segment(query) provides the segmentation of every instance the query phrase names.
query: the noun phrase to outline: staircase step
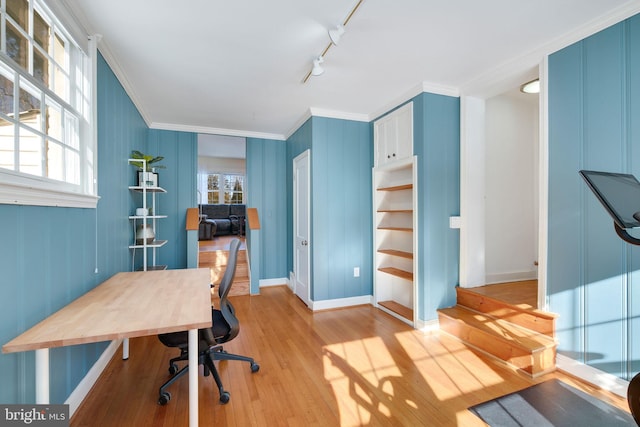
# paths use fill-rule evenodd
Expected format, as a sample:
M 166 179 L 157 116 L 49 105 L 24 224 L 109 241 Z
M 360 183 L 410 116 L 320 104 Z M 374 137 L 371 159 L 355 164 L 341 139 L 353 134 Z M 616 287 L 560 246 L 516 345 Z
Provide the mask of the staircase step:
M 512 304 L 474 292 L 472 289 L 457 287 L 457 304 L 489 315 L 494 318 L 505 320 L 520 326 L 547 336 L 551 338 L 555 338 L 555 323 L 557 315 L 539 310 L 519 307 L 519 306 Z
M 550 337 L 522 327 L 500 318 L 495 318 L 487 314 L 470 309 L 460 305 L 452 307 L 438 310 L 440 329 L 445 332 L 459 339 L 469 345 L 497 358 L 535 377 L 551 372 L 555 369 L 556 341 Z
M 229 254 L 227 250 L 217 250 L 213 251 L 201 251 L 199 254 L 199 264 L 206 264 L 209 266 L 226 266 Z M 237 257 L 237 263 L 246 263 L 246 250 L 239 250 Z

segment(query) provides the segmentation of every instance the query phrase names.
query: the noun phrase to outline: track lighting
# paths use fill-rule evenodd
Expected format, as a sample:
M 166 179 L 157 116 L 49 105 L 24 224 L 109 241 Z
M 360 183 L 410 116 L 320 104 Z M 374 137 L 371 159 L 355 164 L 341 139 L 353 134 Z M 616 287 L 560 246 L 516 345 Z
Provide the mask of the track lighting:
M 324 70 L 321 65 L 324 61 L 323 57 L 321 56 L 320 56 L 313 60 L 313 67 L 311 73 L 311 75 L 316 76 L 318 76 L 324 73 Z
M 365 0 L 358 0 L 358 2 L 341 25 L 337 25 L 336 28 L 328 31 L 330 41 L 321 54 L 314 60 L 312 69 L 307 73 L 302 82 L 302 83 L 306 83 L 311 76 L 317 76 L 323 74 L 324 70 L 321 66 L 328 51 L 333 45 L 337 46 L 341 37 L 345 32 L 345 27 L 353 15 L 362 3 Z

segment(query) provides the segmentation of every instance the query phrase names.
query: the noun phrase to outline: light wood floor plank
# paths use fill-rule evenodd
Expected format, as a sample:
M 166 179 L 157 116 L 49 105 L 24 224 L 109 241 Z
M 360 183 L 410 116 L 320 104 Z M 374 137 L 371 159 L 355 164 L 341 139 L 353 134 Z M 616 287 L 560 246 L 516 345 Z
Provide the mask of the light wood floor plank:
M 363 306 L 312 313 L 286 286 L 262 288 L 259 296 L 239 296 L 232 299 L 242 326 L 240 335 L 224 347 L 229 351 L 253 356 L 262 368 L 253 375 L 246 363 L 230 361 L 218 364 L 225 387 L 232 394 L 228 405 L 220 405 L 213 379 L 200 377 L 199 388 L 200 425 L 240 427 L 251 426 L 459 426 L 486 426 L 466 408 L 548 379 L 557 378 L 628 411 L 625 399 L 595 389 L 561 373 L 551 374 L 532 380 L 467 348 L 457 340 L 436 333 L 425 334 L 371 306 Z M 95 386 L 71 420 L 71 427 L 89 426 L 94 427 L 132 426 L 179 427 L 188 425 L 188 382 L 186 377 L 171 385 L 172 400 L 165 406 L 157 405 L 158 387 L 168 378 L 167 361 L 177 353 L 163 346 L 155 337 L 131 339 L 130 359 L 124 362 L 117 356 L 112 360 Z

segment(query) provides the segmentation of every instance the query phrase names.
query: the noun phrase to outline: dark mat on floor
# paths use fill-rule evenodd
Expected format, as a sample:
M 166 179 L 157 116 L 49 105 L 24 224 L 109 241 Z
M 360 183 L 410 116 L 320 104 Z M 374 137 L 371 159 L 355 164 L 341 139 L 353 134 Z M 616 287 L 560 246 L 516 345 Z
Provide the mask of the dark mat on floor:
M 545 427 L 549 426 L 558 427 L 591 427 L 636 426 L 634 419 L 630 414 L 564 383 L 554 379 L 536 385 L 529 388 L 468 408 L 492 427 Z

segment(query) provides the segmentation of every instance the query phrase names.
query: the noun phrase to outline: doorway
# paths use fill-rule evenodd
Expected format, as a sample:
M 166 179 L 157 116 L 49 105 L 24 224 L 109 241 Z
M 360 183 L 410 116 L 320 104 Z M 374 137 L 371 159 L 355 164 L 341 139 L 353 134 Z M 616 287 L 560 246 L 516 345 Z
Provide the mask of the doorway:
M 310 151 L 307 150 L 293 160 L 293 213 L 294 243 L 293 277 L 296 282 L 293 284 L 294 292 L 308 307 L 310 303 L 310 198 Z

